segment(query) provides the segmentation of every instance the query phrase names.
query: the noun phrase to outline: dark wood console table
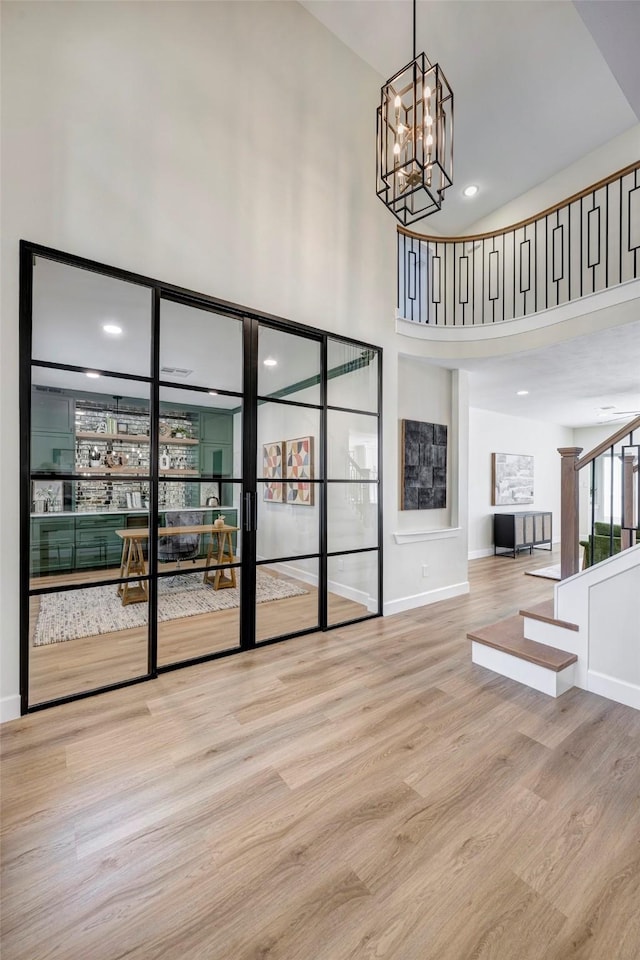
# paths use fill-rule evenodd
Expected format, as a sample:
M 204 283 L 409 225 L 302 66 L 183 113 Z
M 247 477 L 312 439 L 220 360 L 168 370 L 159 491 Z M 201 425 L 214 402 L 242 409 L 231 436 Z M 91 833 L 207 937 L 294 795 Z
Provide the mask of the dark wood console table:
M 530 554 L 534 548 L 548 543 L 548 549 L 552 550 L 552 513 L 544 511 L 520 511 L 511 513 L 494 513 L 494 555 L 509 556 L 515 558 L 521 549 L 528 549 Z

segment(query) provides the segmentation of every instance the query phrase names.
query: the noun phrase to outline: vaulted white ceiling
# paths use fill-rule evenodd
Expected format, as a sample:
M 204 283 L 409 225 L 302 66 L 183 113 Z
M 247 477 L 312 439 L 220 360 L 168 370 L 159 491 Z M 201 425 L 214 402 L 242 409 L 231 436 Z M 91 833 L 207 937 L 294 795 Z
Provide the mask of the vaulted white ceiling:
M 640 3 L 608 0 L 574 4 L 571 0 L 500 2 L 493 0 L 419 0 L 417 12 L 417 49 L 442 66 L 455 95 L 455 179 L 441 211 L 423 222 L 436 231 L 452 234 L 468 229 L 470 225 L 548 178 L 631 127 L 640 120 Z M 412 3 L 408 0 L 300 0 L 306 9 L 380 74 L 381 84 L 412 58 Z M 462 197 L 462 189 L 472 182 L 481 188 L 473 202 Z M 372 103 L 372 153 L 374 148 L 376 103 Z
M 441 210 L 417 227 L 454 235 L 557 173 L 640 121 L 640 3 L 611 0 L 521 0 L 517 3 L 482 0 L 419 0 L 417 7 L 417 49 L 442 66 L 455 94 L 455 179 Z M 617 328 L 526 353 L 461 363 L 470 373 L 470 395 L 473 406 L 576 427 L 600 423 L 625 410 L 631 414 L 640 407 L 640 322 L 631 322 Z M 379 74 L 381 84 L 412 58 L 412 1 L 405 0 L 300 0 L 304 7 Z M 481 187 L 473 201 L 463 198 L 462 189 L 471 182 Z M 515 396 L 524 385 L 530 390 L 526 397 Z M 372 151 L 374 146 L 374 108 L 372 102 Z M 604 405 L 615 408 L 607 413 L 598 412 Z

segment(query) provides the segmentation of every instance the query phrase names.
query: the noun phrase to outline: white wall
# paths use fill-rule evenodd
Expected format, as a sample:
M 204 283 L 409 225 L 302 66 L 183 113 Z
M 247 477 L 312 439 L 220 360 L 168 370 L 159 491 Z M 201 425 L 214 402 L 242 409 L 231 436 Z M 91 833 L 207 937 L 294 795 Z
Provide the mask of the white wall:
M 2 3 L 2 291 L 0 305 L 2 325 L 0 503 L 1 702 L 4 717 L 17 710 L 18 672 L 18 364 L 18 246 L 20 237 L 382 346 L 384 401 L 385 599 L 403 597 L 417 564 L 392 537 L 398 521 L 398 358 L 394 332 L 396 224 L 375 195 L 375 111 L 382 79 L 295 2 L 144 3 Z M 447 562 L 437 563 L 437 544 L 432 545 L 433 588 L 466 579 L 466 543 L 446 544 Z M 428 404 L 419 401 L 409 413 L 427 418 Z
M 400 419 L 411 419 L 443 424 L 448 426 L 447 482 L 447 505 L 445 509 L 398 511 L 399 498 L 394 504 L 393 549 L 385 554 L 387 565 L 393 563 L 385 582 L 390 588 L 385 601 L 385 612 L 392 613 L 467 592 L 467 525 L 468 381 L 466 371 L 450 371 L 419 359 L 401 356 L 398 365 L 398 402 L 394 438 L 396 446 L 385 479 L 387 485 L 395 479 L 395 497 L 400 497 L 399 476 L 401 467 L 400 444 L 401 440 Z
M 17 392 L 18 240 L 24 238 L 303 322 L 390 347 L 395 294 L 395 225 L 372 189 L 375 175 L 375 111 L 381 79 L 296 3 L 24 3 L 2 4 L 2 391 L 1 530 L 2 698 L 14 698 L 18 688 L 18 447 Z M 391 352 L 388 398 L 395 396 L 395 366 Z
M 469 494 L 469 559 L 493 554 L 493 538 L 492 519 L 494 513 L 508 512 L 525 507 L 492 506 L 491 469 L 491 454 L 495 452 L 529 455 L 534 457 L 534 502 L 526 507 L 535 510 L 551 510 L 553 514 L 553 539 L 558 542 L 560 531 L 560 458 L 556 448 L 573 445 L 573 431 L 569 428 L 480 409 L 472 408 L 469 414 L 469 457 L 470 471 Z

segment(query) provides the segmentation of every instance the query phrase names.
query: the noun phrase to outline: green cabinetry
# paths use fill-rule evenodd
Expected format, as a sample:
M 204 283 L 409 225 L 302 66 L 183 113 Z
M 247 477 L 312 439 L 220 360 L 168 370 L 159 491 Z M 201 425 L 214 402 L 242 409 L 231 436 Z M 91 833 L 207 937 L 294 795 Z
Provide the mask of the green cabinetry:
M 109 514 L 84 514 L 35 517 L 31 518 L 31 575 L 36 576 L 87 570 L 114 569 L 119 568 L 122 552 L 122 539 L 116 535 L 116 530 L 148 525 L 148 516 L 144 514 Z M 206 509 L 202 508 L 202 523 L 210 526 L 221 513 L 229 526 L 237 526 L 237 512 L 236 508 Z M 201 536 L 199 557 L 206 556 L 210 535 L 206 533 Z M 159 512 L 159 526 L 166 526 L 166 512 Z M 237 545 L 237 538 L 234 534 L 234 551 Z M 199 508 L 184 508 L 190 512 L 194 509 L 200 512 Z M 147 546 L 146 541 L 143 548 L 147 558 Z
M 47 391 L 43 392 L 33 389 L 31 397 L 32 414 L 31 419 L 31 472 L 56 471 L 54 472 L 72 472 L 75 465 L 75 400 L 71 397 Z
M 126 526 L 126 515 L 95 515 L 75 516 L 75 527 L 76 568 L 80 570 L 104 567 L 119 566 L 122 550 L 122 540 L 116 535 L 115 531 Z
M 233 476 L 233 414 L 224 412 L 202 412 L 200 418 L 200 472 L 202 476 L 227 477 Z
M 74 519 L 71 515 L 57 517 L 31 518 L 31 574 L 35 576 L 54 573 L 72 571 L 75 567 L 75 552 Z

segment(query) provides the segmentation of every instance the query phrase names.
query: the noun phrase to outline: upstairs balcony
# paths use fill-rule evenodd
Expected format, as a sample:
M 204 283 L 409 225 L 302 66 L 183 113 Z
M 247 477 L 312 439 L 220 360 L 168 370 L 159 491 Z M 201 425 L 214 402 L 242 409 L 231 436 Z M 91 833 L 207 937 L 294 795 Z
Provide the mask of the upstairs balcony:
M 499 230 L 473 235 L 453 237 L 427 236 L 398 226 L 397 247 L 398 264 L 397 311 L 398 331 L 417 335 L 408 329 L 409 323 L 426 332 L 446 328 L 497 328 L 506 323 L 584 299 L 638 279 L 640 262 L 640 161 L 637 161 L 532 217 Z

